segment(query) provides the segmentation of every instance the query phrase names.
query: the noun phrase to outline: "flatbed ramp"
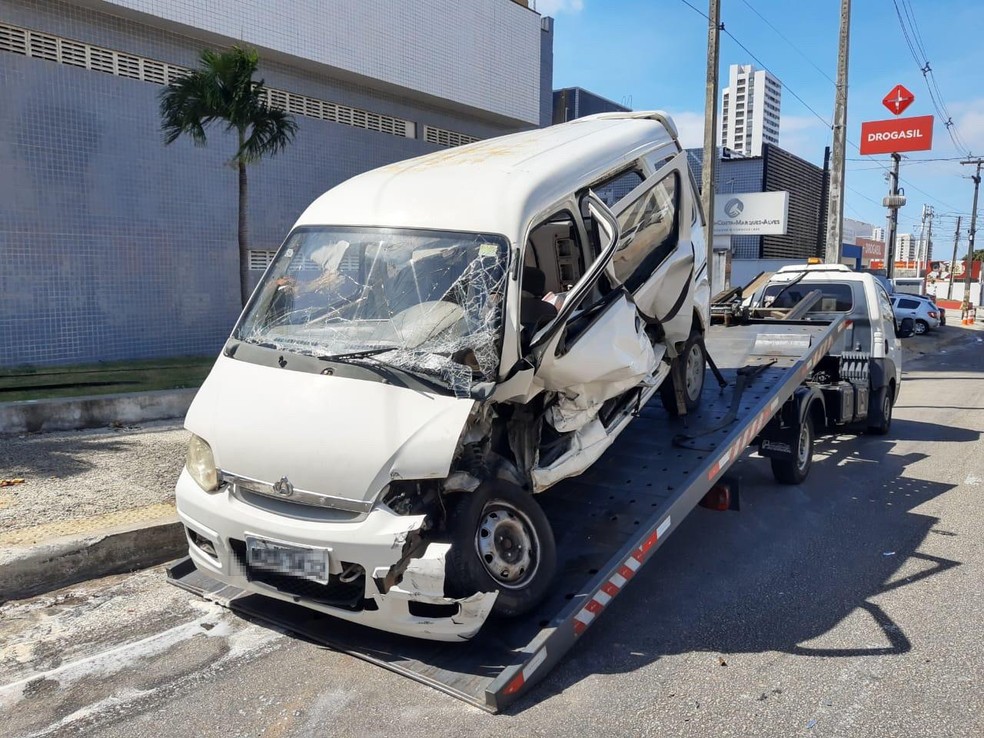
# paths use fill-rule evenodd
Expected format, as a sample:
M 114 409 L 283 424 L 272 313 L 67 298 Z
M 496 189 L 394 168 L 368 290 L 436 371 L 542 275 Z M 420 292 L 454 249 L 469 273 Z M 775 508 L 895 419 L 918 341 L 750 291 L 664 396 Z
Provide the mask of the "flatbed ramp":
M 493 713 L 505 708 L 549 672 L 725 472 L 828 351 L 845 328 L 844 318 L 833 323 L 765 321 L 750 325 L 712 328 L 707 337 L 707 350 L 730 385 L 721 391 L 707 380 L 700 409 L 684 422 L 669 418 L 657 401 L 650 402 L 599 461 L 584 475 L 560 483 L 537 497 L 552 524 L 558 549 L 558 574 L 550 597 L 533 613 L 517 620 L 488 621 L 476 637 L 464 643 L 443 643 L 390 635 L 301 607 L 222 585 L 197 571 L 187 558 L 168 569 L 172 583 L 227 606 L 233 610 L 407 676 Z M 736 400 L 735 386 L 742 373 L 745 389 Z M 677 434 L 687 434 L 692 439 L 681 442 Z

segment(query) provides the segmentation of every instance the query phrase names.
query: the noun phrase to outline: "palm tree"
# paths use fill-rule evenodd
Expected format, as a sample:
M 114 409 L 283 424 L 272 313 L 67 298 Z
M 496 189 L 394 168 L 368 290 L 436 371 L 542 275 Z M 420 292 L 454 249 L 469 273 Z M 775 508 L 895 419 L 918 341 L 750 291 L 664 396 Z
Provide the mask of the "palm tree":
M 183 134 L 189 134 L 197 147 L 206 145 L 206 130 L 213 122 L 225 122 L 225 130 L 237 132 L 238 147 L 230 162 L 238 171 L 239 190 L 238 209 L 238 235 L 241 299 L 244 306 L 249 295 L 248 280 L 247 165 L 284 150 L 293 140 L 297 126 L 292 116 L 284 111 L 266 106 L 264 81 L 252 79 L 258 67 L 259 54 L 253 49 L 236 46 L 224 52 L 205 50 L 200 53 L 200 67 L 166 86 L 160 95 L 160 108 L 166 144 L 171 144 Z

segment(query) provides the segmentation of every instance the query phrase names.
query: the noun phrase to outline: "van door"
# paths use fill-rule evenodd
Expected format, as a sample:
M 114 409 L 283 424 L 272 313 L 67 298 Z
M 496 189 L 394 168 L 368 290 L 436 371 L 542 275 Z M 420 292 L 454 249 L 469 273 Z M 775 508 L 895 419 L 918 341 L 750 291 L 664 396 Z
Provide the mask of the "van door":
M 533 338 L 530 351 L 536 368 L 534 381 L 545 389 L 579 395 L 580 404 L 597 404 L 626 390 L 653 374 L 658 359 L 631 297 L 615 282 L 605 295 L 599 297 L 598 284 L 603 275 L 608 282 L 613 282 L 612 260 L 619 245 L 617 219 L 592 191 L 586 195 L 589 213 L 598 225 L 602 241 L 599 255 L 568 293 L 556 318 Z
M 694 276 L 695 256 L 690 237 L 692 204 L 689 192 L 689 178 L 685 155 L 681 153 L 642 183 L 616 204 L 614 212 L 619 224 L 619 245 L 612 262 L 615 276 L 631 294 L 640 312 L 648 318 L 658 320 L 663 326 L 670 344 L 687 339 L 691 328 L 694 297 Z

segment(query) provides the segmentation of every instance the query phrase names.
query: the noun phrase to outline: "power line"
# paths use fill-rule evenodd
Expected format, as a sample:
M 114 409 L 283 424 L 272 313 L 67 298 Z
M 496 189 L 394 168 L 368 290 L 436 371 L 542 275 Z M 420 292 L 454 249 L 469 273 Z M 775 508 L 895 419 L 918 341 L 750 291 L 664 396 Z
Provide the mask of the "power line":
M 732 33 L 721 23 L 721 31 L 733 41 L 763 69 L 773 75 L 780 83 L 785 91 L 791 95 L 828 128 L 832 127 L 831 122 L 823 117 L 790 87 L 785 83 L 778 76 Z M 681 0 L 682 3 L 686 5 L 707 20 L 708 16 L 704 12 L 693 5 L 687 0 Z
M 836 87 L 836 82 L 828 75 L 816 64 L 795 44 L 791 41 L 764 16 L 758 11 L 746 0 L 741 1 L 772 30 L 827 80 Z
M 892 0 L 905 42 L 916 64 L 923 76 L 933 106 L 942 121 L 955 148 L 970 155 L 968 147 L 960 136 L 955 124 L 945 105 L 941 92 L 932 70 L 919 33 L 913 10 L 907 0 L 901 0 L 902 8 L 899 4 L 900 0 Z

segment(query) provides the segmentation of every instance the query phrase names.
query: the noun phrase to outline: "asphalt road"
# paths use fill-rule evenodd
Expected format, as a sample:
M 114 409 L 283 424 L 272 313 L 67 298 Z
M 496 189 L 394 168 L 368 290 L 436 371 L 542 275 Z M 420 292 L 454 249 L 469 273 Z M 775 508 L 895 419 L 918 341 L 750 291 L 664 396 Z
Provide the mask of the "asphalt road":
M 0 608 L 0 732 L 6 735 L 170 736 L 615 735 L 734 736 L 977 736 L 984 728 L 984 422 L 984 334 L 968 332 L 964 340 L 910 362 L 890 436 L 840 436 L 821 443 L 811 478 L 799 488 L 779 487 L 761 459 L 742 460 L 743 493 L 741 513 L 694 512 L 546 680 L 504 715 L 492 716 L 385 670 L 247 621 L 165 584 L 159 569 L 103 580 Z

